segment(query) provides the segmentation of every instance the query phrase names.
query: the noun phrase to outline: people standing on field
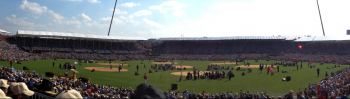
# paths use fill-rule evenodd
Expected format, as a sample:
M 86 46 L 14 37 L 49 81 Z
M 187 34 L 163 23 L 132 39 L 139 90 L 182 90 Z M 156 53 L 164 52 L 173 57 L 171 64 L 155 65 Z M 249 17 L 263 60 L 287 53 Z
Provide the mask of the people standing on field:
M 118 71 L 119 72 L 121 72 L 122 68 L 121 64 L 120 66 L 119 64 Z
M 234 77 L 234 73 L 230 70 L 227 74 L 229 80 L 232 80 L 230 79 Z
M 264 65 L 262 64 L 260 64 L 259 67 L 260 72 L 262 72 L 264 68 Z
M 316 71 L 317 71 L 317 75 L 319 78 L 320 70 L 320 69 L 318 67 Z
M 144 73 L 144 82 L 147 83 L 148 77 L 146 73 Z
M 139 65 L 136 66 L 137 72 L 139 71 Z
M 296 64 L 297 70 L 299 70 L 299 66 L 297 65 Z

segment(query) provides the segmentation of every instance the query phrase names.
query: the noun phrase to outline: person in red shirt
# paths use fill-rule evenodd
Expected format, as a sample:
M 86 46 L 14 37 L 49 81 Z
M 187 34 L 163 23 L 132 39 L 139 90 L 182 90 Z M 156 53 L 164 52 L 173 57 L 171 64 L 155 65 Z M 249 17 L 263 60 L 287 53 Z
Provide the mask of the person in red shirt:
M 144 80 L 146 84 L 148 79 L 148 78 L 146 73 L 144 73 Z

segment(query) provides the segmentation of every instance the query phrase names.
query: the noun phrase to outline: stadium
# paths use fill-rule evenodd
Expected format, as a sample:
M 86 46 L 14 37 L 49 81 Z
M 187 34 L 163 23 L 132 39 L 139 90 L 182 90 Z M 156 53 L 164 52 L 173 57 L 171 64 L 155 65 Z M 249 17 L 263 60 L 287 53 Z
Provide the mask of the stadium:
M 329 8 L 334 2 L 320 1 L 325 7 L 326 16 L 323 21 L 318 0 L 314 2 L 301 0 L 286 0 L 282 2 L 278 0 L 267 0 L 263 2 L 256 0 L 244 1 L 238 0 L 204 1 L 200 4 L 196 2 L 184 0 L 166 0 L 162 1 L 150 0 L 129 1 L 105 0 L 58 0 L 52 1 L 18 0 L 0 1 L 0 9 L 5 9 L 0 14 L 0 99 L 158 99 L 315 99 L 350 99 L 350 35 L 348 15 L 336 13 L 331 11 L 337 8 L 336 12 L 347 12 L 339 10 L 344 3 Z M 345 29 L 348 35 L 336 35 Z M 321 36 L 307 32 L 323 33 Z M 276 35 L 271 32 L 285 32 Z M 103 33 L 108 29 L 107 36 Z M 259 32 L 251 34 L 246 32 Z M 299 8 L 294 8 L 297 3 Z M 112 11 L 104 11 L 109 8 Z M 289 34 L 295 32 L 300 34 Z M 112 17 L 108 16 L 112 13 Z
M 76 79 L 84 81 L 88 84 L 97 84 L 105 86 L 110 90 L 119 90 L 112 95 L 107 92 L 98 92 L 99 94 L 89 94 L 83 90 L 88 90 L 78 87 L 83 97 L 104 98 L 117 98 L 128 97 L 136 93 L 131 92 L 137 85 L 147 80 L 148 83 L 164 91 L 167 97 L 186 98 L 202 97 L 200 98 L 257 97 L 273 98 L 283 97 L 294 92 L 295 95 L 309 97 L 315 97 L 318 95 L 330 95 L 335 93 L 340 96 L 349 94 L 348 77 L 349 52 L 345 49 L 350 45 L 350 41 L 302 41 L 302 38 L 290 38 L 279 36 L 274 37 L 260 36 L 213 37 L 193 38 L 162 38 L 156 39 L 126 38 L 78 35 L 70 33 L 63 33 L 39 31 L 29 31 L 19 30 L 15 35 L 10 35 L 2 34 L 1 47 L 2 73 L 9 72 L 10 68 L 14 68 L 21 72 L 33 73 L 39 77 L 33 79 L 47 79 L 47 77 L 59 77 L 57 80 L 66 79 Z M 31 89 L 50 97 L 43 89 L 35 88 L 35 84 L 40 85 L 40 81 L 34 83 L 34 86 L 27 86 Z M 24 79 L 19 76 L 15 77 L 15 81 L 23 81 L 28 83 L 33 80 Z M 52 89 L 58 92 L 64 89 L 57 89 L 57 86 Z M 76 69 L 77 73 L 71 74 L 72 69 Z M 4 77 L 4 73 L 0 76 Z

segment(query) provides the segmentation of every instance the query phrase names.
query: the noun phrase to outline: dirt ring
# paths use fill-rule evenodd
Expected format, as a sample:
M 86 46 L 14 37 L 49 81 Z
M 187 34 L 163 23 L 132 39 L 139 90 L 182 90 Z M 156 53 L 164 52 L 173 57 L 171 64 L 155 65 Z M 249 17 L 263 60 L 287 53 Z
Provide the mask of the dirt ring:
M 91 71 L 92 70 L 104 72 L 119 72 L 118 68 L 112 68 L 112 69 L 105 67 L 85 67 L 83 68 Z M 121 69 L 120 72 L 126 72 L 129 70 L 125 69 Z

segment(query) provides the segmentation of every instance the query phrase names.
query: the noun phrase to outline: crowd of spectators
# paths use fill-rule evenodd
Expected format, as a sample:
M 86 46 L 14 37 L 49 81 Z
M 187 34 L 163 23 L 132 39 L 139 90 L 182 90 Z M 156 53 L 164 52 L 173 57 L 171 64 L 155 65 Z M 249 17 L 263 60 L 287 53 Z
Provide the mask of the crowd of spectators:
M 61 93 L 67 90 L 69 90 L 73 89 L 79 91 L 83 98 L 91 99 L 102 98 L 127 98 L 133 95 L 133 89 L 127 88 L 118 88 L 102 85 L 95 84 L 79 79 L 75 79 L 71 77 L 60 77 L 46 78 L 42 76 L 41 76 L 35 72 L 19 70 L 17 70 L 13 68 L 2 67 L 0 70 L 0 78 L 3 79 L 7 80 L 9 84 L 11 83 L 22 82 L 26 84 L 30 90 L 32 90 L 36 92 L 40 92 L 46 95 L 53 97 L 57 95 L 57 93 Z M 9 92 L 10 95 L 14 92 Z
M 24 51 L 19 48 L 15 45 L 8 44 L 6 41 L 0 41 L 0 60 L 10 60 L 14 61 L 17 60 L 25 60 L 29 58 L 36 58 L 36 55 L 34 55 L 30 53 Z
M 182 92 L 176 91 L 169 91 L 169 92 L 165 94 L 168 99 L 176 99 L 180 98 L 187 99 L 269 99 L 273 98 L 273 97 L 264 92 L 257 92 L 241 91 L 236 93 L 230 92 L 219 93 L 213 94 L 208 93 L 204 91 L 203 91 L 200 93 L 194 93 L 187 90 L 186 90 Z
M 323 99 L 329 98 L 332 99 L 340 99 L 338 98 L 346 99 L 347 96 L 350 95 L 350 68 L 347 68 L 343 70 L 331 75 L 328 77 L 322 80 L 316 84 L 309 85 L 309 87 L 302 92 L 299 92 L 298 95 L 300 97 L 310 97 L 311 95 L 315 95 Z

